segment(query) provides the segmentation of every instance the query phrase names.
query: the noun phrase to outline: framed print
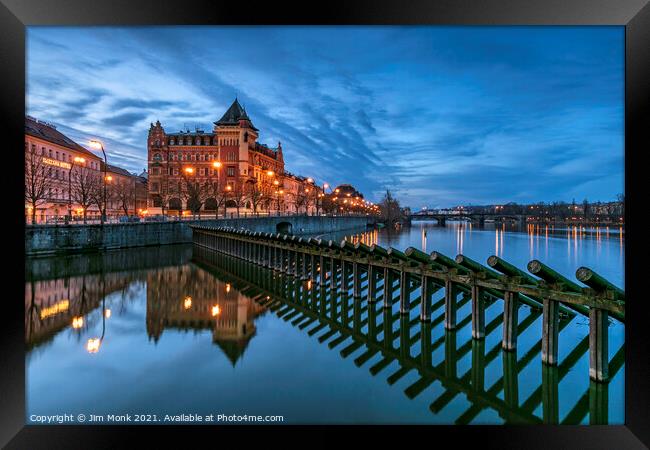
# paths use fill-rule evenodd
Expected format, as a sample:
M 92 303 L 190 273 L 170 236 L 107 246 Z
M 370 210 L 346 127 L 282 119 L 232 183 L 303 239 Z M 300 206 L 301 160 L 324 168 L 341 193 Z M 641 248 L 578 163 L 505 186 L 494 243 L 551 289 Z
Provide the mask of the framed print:
M 470 439 L 487 448 L 648 448 L 648 347 L 645 304 L 640 293 L 644 235 L 639 226 L 643 184 L 642 148 L 647 148 L 649 34 L 650 8 L 644 1 L 543 3 L 499 2 L 329 3 L 316 12 L 275 4 L 104 2 L 2 0 L 3 105 L 6 147 L 24 170 L 8 170 L 6 252 L 9 285 L 18 292 L 7 298 L 2 358 L 2 443 L 9 448 L 132 448 L 135 434 L 147 433 L 165 441 L 180 432 L 203 438 L 303 434 L 310 436 L 362 429 L 363 436 L 442 433 L 460 443 Z

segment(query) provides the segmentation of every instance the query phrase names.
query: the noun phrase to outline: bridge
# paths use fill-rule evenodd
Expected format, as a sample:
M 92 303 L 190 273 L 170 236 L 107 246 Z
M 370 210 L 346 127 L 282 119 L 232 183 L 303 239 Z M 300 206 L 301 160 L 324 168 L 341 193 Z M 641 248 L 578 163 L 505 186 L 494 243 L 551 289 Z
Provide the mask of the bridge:
M 561 382 L 589 349 L 590 337 L 581 338 L 558 364 L 543 364 L 540 383 L 520 399 L 519 380 L 536 356 L 544 351 L 544 339 L 540 340 L 518 358 L 516 351 L 505 351 L 497 340 L 491 338 L 487 344 L 487 337 L 501 332 L 502 319 L 499 315 L 485 324 L 484 339 L 477 339 L 461 331 L 474 323 L 475 309 L 469 314 L 463 314 L 453 327 L 447 327 L 448 295 L 432 304 L 430 320 L 424 321 L 414 313 L 426 303 L 427 293 L 410 300 L 404 312 L 401 300 L 391 299 L 390 287 L 374 291 L 372 270 L 359 282 L 350 275 L 362 273 L 343 261 L 330 265 L 329 258 L 292 258 L 288 265 L 287 252 L 273 250 L 263 254 L 276 256 L 267 262 L 253 257 L 262 247 L 241 247 L 242 253 L 225 241 L 227 234 L 213 235 L 214 241 L 208 241 L 208 230 L 198 231 L 192 260 L 254 300 L 278 317 L 332 349 L 339 348 L 340 357 L 346 359 L 354 355 L 354 364 L 359 368 L 366 366 L 371 376 L 382 376 L 390 386 L 412 373 L 418 376 L 403 392 L 410 400 L 424 395 L 433 396 L 428 409 L 435 414 L 443 411 L 459 397 L 464 396 L 470 404 L 460 415 L 454 410 L 456 424 L 469 424 L 485 409 L 493 410 L 507 423 L 580 424 L 588 414 L 590 424 L 604 424 L 608 422 L 608 384 L 592 381 L 568 406 L 568 413 L 560 420 L 559 395 Z M 515 335 L 521 335 L 537 322 L 543 311 L 531 308 L 521 312 Z M 619 371 L 624 361 L 624 347 L 620 346 L 610 362 L 609 370 L 611 377 Z M 503 373 L 490 384 L 486 383 L 486 367 L 497 362 L 500 357 Z M 472 300 L 472 292 L 457 292 L 456 307 L 462 311 L 462 307 Z M 459 373 L 459 361 L 471 356 L 471 370 Z M 571 321 L 563 316 L 558 329 L 563 329 Z M 442 323 L 446 323 L 442 336 L 433 329 Z M 261 236 L 256 240 L 246 238 L 245 242 L 259 244 Z M 351 283 L 360 286 L 351 293 L 349 289 Z M 498 302 L 490 302 L 490 308 L 499 308 Z M 391 306 L 396 303 L 401 305 L 397 312 Z M 443 352 L 442 362 L 437 357 Z
M 515 222 L 520 225 L 526 222 L 526 219 L 532 215 L 502 214 L 504 213 L 471 213 L 467 212 L 453 213 L 440 213 L 432 211 L 422 211 L 424 212 L 413 213 L 408 217 L 412 220 L 422 220 L 435 219 L 440 226 L 445 226 L 448 219 L 465 219 L 479 224 L 479 226 L 483 226 L 486 219 L 490 218 L 496 221 L 510 220 Z

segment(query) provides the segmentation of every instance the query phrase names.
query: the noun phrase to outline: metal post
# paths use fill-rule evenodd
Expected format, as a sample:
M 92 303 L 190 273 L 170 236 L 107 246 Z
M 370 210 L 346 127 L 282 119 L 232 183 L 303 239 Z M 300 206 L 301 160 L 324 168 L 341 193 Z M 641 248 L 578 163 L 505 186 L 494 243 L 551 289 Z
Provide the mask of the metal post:
M 558 348 L 559 320 L 558 309 L 559 303 L 548 299 L 543 299 L 543 318 L 542 323 L 543 327 L 542 332 L 542 361 L 548 365 L 557 365 L 558 361 Z
M 608 315 L 607 311 L 590 307 L 589 316 L 589 346 L 590 362 L 589 375 L 592 380 L 602 382 L 608 380 L 608 370 L 609 366 L 608 351 Z
M 390 309 L 392 305 L 392 302 L 394 294 L 393 281 L 394 281 L 393 274 L 392 270 L 388 268 L 384 268 L 384 279 L 383 296 L 383 300 L 384 308 Z
M 471 289 L 472 303 L 472 337 L 475 339 L 483 339 L 485 336 L 485 306 L 481 288 L 477 285 L 473 285 Z
M 359 265 L 356 261 L 354 262 L 353 263 L 353 297 L 356 298 L 360 298 L 361 296 L 361 279 L 359 271 Z
M 517 345 L 518 313 L 519 303 L 518 301 L 519 293 L 506 291 L 504 295 L 503 333 L 502 348 L 507 351 L 515 350 Z
M 367 273 L 368 281 L 367 299 L 369 303 L 374 303 L 377 299 L 376 300 L 377 269 L 376 267 L 369 263 Z
M 401 270 L 400 273 L 400 314 L 408 314 L 410 310 L 410 278 L 408 272 Z
M 455 329 L 456 325 L 457 317 L 457 302 L 456 304 L 457 290 L 456 286 L 451 280 L 445 280 L 445 310 L 444 325 L 445 329 L 450 330 Z
M 421 297 L 420 320 L 426 322 L 430 321 L 431 308 L 432 298 L 432 282 L 430 278 L 422 274 L 421 281 Z

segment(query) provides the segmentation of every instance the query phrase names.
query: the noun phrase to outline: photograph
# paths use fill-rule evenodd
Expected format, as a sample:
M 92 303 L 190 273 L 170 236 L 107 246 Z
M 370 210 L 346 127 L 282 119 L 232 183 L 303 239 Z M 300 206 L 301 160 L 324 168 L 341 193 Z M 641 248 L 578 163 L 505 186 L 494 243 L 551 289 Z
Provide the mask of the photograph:
M 24 201 L 25 256 L 24 315 L 26 425 L 625 425 L 625 240 L 625 67 L 625 26 L 546 26 L 340 25 L 52 26 L 28 25 L 25 31 Z

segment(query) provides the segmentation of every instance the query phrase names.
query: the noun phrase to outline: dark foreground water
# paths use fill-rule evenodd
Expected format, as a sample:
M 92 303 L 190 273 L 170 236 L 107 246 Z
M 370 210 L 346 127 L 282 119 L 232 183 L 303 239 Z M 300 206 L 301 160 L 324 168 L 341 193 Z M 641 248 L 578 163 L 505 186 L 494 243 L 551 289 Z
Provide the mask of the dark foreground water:
M 435 296 L 432 324 L 423 327 L 417 318 L 418 308 L 401 318 L 396 304 L 391 310 L 361 302 L 306 282 L 302 283 L 232 259 L 185 245 L 109 252 L 104 254 L 28 260 L 25 302 L 27 355 L 27 423 L 41 423 L 53 415 L 69 414 L 65 421 L 91 423 L 94 415 L 102 423 L 139 419 L 161 424 L 198 414 L 211 423 L 228 423 L 218 416 L 282 416 L 283 423 L 624 423 L 623 324 L 614 322 L 609 326 L 612 380 L 607 384 L 590 383 L 588 375 L 588 319 L 579 317 L 563 322 L 559 343 L 560 366 L 548 369 L 541 364 L 541 315 L 525 306 L 520 307 L 518 349 L 512 353 L 500 351 L 502 301 L 493 302 L 486 310 L 486 340 L 471 340 L 470 299 L 459 298 L 457 331 L 443 330 L 441 292 Z M 460 252 L 482 262 L 495 253 L 523 268 L 529 260 L 537 257 L 572 279 L 578 266 L 587 265 L 622 287 L 624 240 L 621 230 L 560 230 L 531 228 L 523 232 L 510 232 L 500 227 L 481 230 L 453 223 L 442 229 L 429 222 L 414 222 L 413 227 L 396 232 L 372 231 L 344 237 L 403 249 L 412 246 L 453 256 Z

